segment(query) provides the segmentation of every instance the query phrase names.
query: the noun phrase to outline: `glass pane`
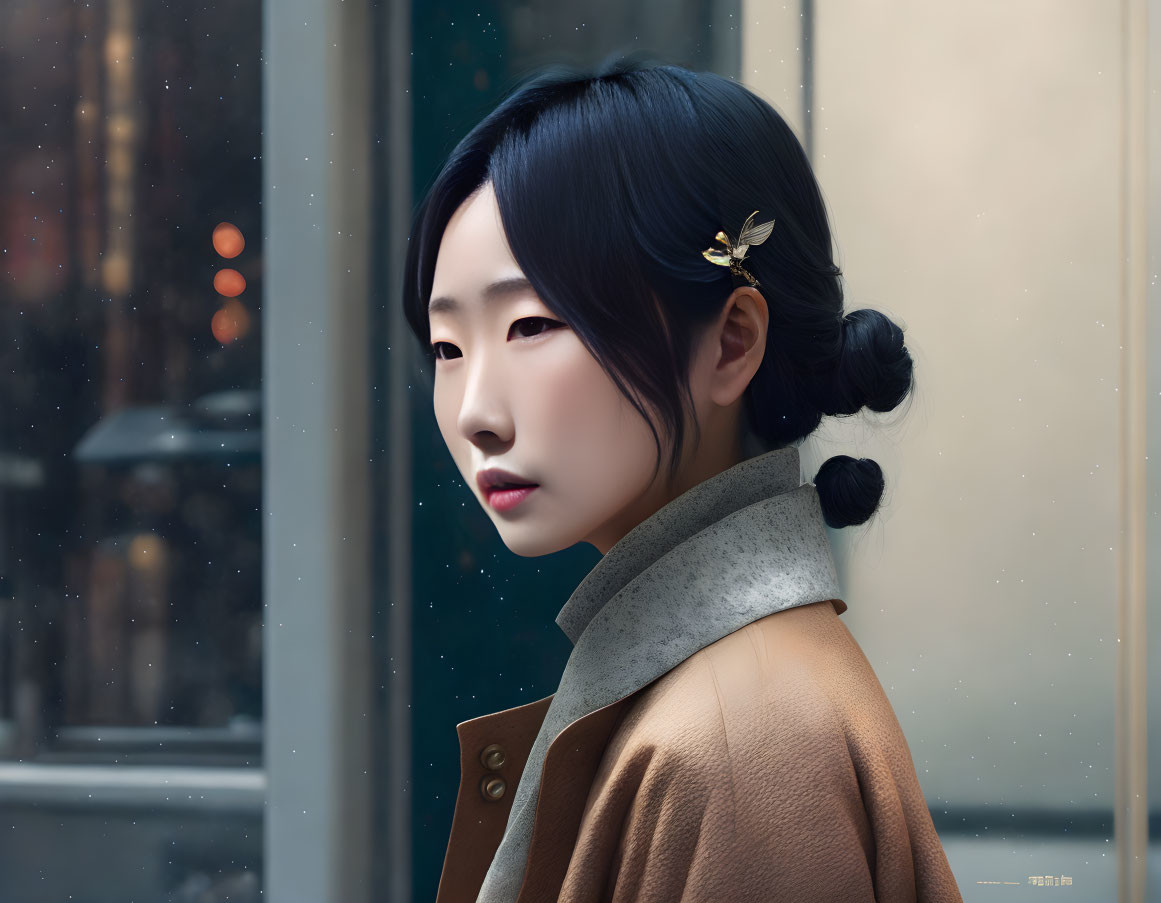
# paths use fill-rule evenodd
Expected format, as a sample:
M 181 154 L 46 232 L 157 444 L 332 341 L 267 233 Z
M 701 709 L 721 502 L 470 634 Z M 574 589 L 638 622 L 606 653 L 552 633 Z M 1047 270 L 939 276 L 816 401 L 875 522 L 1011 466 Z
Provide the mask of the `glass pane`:
M 0 5 L 0 277 L 0 771 L 0 807 L 5 811 L 5 843 L 0 846 L 0 899 L 124 900 L 129 899 L 259 899 L 263 783 L 261 767 L 261 162 L 260 3 L 145 4 L 138 0 L 44 1 Z M 59 868 L 60 847 L 70 849 L 70 869 Z

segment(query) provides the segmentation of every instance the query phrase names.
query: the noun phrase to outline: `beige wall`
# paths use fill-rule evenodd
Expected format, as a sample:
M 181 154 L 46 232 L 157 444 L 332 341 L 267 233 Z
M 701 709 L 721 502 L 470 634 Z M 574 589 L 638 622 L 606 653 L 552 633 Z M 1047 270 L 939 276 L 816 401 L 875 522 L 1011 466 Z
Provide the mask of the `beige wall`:
M 814 165 L 828 205 L 849 308 L 873 306 L 903 324 L 916 365 L 917 393 L 908 409 L 825 424 L 803 451 L 806 479 L 832 454 L 868 455 L 882 464 L 888 481 L 884 507 L 868 525 L 834 533 L 849 609 L 843 619 L 863 646 L 897 710 L 929 801 L 1006 808 L 1113 809 L 1119 617 L 1143 618 L 1143 588 L 1129 578 L 1142 570 L 1120 531 L 1143 532 L 1122 490 L 1142 492 L 1141 471 L 1124 466 L 1143 446 L 1142 263 L 1125 261 L 1126 161 L 1121 4 L 1100 1 L 909 3 L 816 3 L 812 48 Z M 748 1 L 744 5 L 743 81 L 780 109 L 802 134 L 800 6 Z

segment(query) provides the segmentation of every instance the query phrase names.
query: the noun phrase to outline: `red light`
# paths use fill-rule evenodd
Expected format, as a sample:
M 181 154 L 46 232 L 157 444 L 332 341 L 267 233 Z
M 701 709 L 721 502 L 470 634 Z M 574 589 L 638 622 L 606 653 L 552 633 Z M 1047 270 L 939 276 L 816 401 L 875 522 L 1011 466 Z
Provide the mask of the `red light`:
M 215 290 L 221 295 L 232 298 L 240 294 L 245 290 L 246 284 L 245 278 L 236 270 L 229 268 L 219 270 L 215 275 L 213 282 Z
M 211 322 L 211 330 L 216 340 L 225 345 L 244 337 L 249 331 L 250 323 L 250 316 L 244 305 L 239 301 L 230 299 L 222 308 L 215 312 Z
M 240 230 L 230 222 L 221 222 L 213 229 L 212 242 L 217 253 L 224 258 L 233 258 L 239 255 L 245 246 L 245 240 Z

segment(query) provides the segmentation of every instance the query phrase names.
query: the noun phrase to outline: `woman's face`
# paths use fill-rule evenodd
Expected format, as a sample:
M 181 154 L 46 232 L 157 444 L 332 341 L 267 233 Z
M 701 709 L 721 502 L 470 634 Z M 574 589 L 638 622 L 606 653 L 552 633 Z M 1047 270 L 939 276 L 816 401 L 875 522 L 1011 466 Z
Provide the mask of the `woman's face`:
M 525 557 L 546 555 L 585 541 L 604 553 L 625 533 L 668 500 L 662 493 L 665 467 L 652 479 L 657 450 L 647 423 L 620 392 L 569 326 L 556 319 L 524 278 L 507 245 L 493 188 L 488 182 L 454 212 L 443 235 L 435 268 L 429 322 L 435 352 L 434 409 L 439 429 L 466 484 L 489 515 L 510 551 Z M 497 510 L 477 483 L 478 472 L 491 467 L 502 468 L 539 485 L 508 511 Z M 455 305 L 440 305 L 441 299 L 450 299 Z

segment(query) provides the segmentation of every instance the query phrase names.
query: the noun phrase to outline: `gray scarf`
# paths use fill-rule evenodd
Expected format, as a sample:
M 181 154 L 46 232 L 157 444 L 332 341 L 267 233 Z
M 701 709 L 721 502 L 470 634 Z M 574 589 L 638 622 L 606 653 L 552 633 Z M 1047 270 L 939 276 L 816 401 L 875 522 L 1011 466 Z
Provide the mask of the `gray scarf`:
M 709 644 L 775 611 L 839 597 L 840 589 L 815 486 L 800 483 L 798 447 L 790 446 L 751 457 L 689 489 L 633 528 L 610 549 L 581 582 L 555 620 L 574 645 L 516 789 L 505 831 L 477 897 L 477 903 L 514 903 L 522 885 L 546 752 L 552 740 L 570 723 L 643 688 Z

